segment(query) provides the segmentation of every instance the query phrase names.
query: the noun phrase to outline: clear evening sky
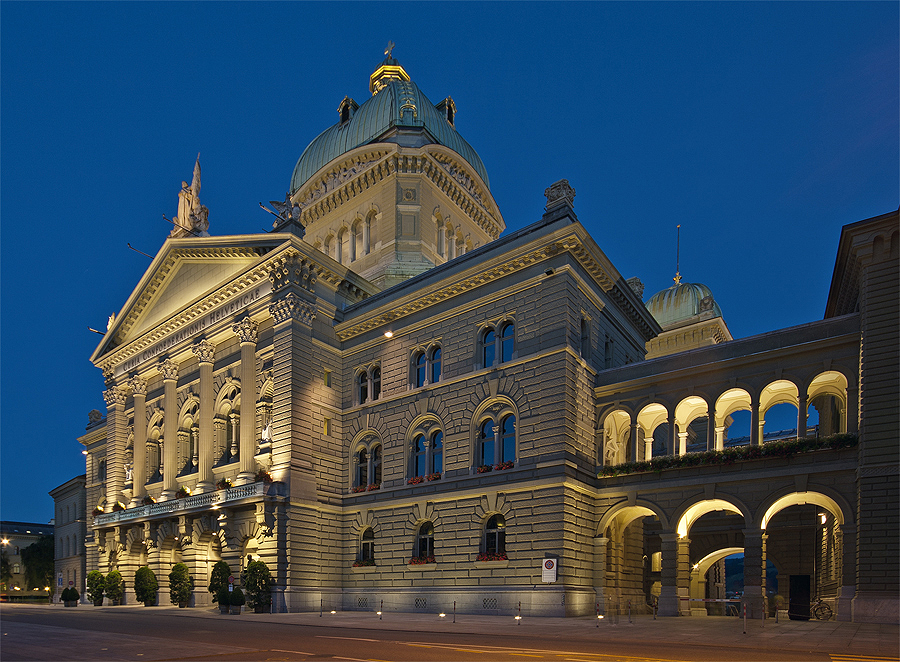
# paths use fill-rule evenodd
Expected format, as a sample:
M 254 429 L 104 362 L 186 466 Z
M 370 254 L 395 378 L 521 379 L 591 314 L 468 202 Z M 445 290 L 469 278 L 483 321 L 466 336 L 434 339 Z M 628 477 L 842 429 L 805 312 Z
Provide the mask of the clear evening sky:
M 638 275 L 646 285 L 645 299 L 673 283 L 676 225 L 681 224 L 681 272 L 685 280 L 709 285 L 735 338 L 822 319 L 841 226 L 898 208 L 898 2 L 714 3 L 215 3 L 4 3 L 0 4 L 0 251 L 0 472 L 1 519 L 46 522 L 54 515 L 47 491 L 84 471 L 79 437 L 93 408 L 104 411 L 102 376 L 87 360 L 101 338 L 86 328 L 105 329 L 108 316 L 119 311 L 150 262 L 126 244 L 155 255 L 170 230 L 181 180 L 190 180 L 196 154 L 202 154 L 202 201 L 210 210 L 210 232 L 215 235 L 256 233 L 272 226 L 257 202 L 284 198 L 294 165 L 309 141 L 338 120 L 337 106 L 346 94 L 361 103 L 369 97 L 368 81 L 390 39 L 397 43 L 394 54 L 433 104 L 451 95 L 457 104 L 456 127 L 482 157 L 507 227 L 512 231 L 540 219 L 547 185 L 566 177 L 576 190 L 575 212 L 625 278 Z

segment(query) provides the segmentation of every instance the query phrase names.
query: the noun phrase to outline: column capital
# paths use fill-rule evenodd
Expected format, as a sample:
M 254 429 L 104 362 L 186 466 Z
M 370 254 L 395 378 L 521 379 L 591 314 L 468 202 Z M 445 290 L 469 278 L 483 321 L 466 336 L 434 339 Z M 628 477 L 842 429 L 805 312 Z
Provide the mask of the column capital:
M 214 363 L 215 347 L 212 343 L 205 339 L 200 341 L 192 346 L 192 351 L 198 358 L 200 363 Z
M 134 396 L 146 396 L 147 390 L 147 381 L 138 375 L 133 375 L 128 382 Z
M 158 363 L 157 368 L 162 375 L 164 380 L 178 380 L 178 367 L 176 363 L 168 357 Z
M 248 343 L 257 344 L 258 336 L 258 323 L 253 320 L 249 317 L 246 317 L 239 322 L 232 325 L 232 330 L 239 338 L 241 344 Z
M 127 397 L 127 390 L 120 386 L 111 386 L 110 388 L 103 392 L 103 397 L 108 409 L 109 408 L 116 407 L 124 407 Z
M 292 292 L 288 292 L 284 297 L 272 303 L 269 307 L 269 312 L 274 319 L 276 324 L 292 319 L 299 321 L 310 326 L 317 313 L 317 306 L 313 303 L 307 301 Z

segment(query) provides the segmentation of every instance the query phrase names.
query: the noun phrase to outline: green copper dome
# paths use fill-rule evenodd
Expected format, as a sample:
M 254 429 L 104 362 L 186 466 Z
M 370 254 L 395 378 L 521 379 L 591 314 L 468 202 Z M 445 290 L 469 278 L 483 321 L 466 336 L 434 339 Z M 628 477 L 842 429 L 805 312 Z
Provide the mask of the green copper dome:
M 449 99 L 436 106 L 430 102 L 396 61 L 389 56 L 372 76 L 373 96 L 357 108 L 350 99 L 341 104 L 341 112 L 349 116 L 326 130 L 311 142 L 300 157 L 293 172 L 290 188 L 291 195 L 302 187 L 316 172 L 336 158 L 358 147 L 372 143 L 391 142 L 413 147 L 429 144 L 438 144 L 452 149 L 470 164 L 489 188 L 489 181 L 483 162 L 475 151 L 457 132 L 452 123 L 453 101 Z
M 660 325 L 665 329 L 708 318 L 722 317 L 722 312 L 719 306 L 715 301 L 710 290 L 706 285 L 690 283 L 677 283 L 671 287 L 655 294 L 646 304 L 647 308 Z

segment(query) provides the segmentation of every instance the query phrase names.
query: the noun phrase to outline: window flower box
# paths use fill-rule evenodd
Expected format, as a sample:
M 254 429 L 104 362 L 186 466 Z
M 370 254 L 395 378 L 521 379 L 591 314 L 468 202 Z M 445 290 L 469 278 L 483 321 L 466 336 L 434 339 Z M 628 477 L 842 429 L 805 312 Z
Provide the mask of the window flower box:
M 358 560 L 354 561 L 353 566 L 357 568 L 362 567 L 374 567 L 375 563 L 374 559 L 366 559 L 364 560 Z
M 476 559 L 477 562 L 484 562 L 507 561 L 508 559 L 507 553 L 487 553 L 483 552 L 479 553 Z
M 112 511 L 116 512 L 123 511 L 127 508 L 125 506 L 122 502 L 118 501 L 113 505 Z
M 416 476 L 409 479 L 408 478 L 407 484 L 412 485 L 416 485 L 420 484 L 424 482 L 425 478 L 424 476 Z
M 176 498 L 185 498 L 191 495 L 190 491 L 186 487 L 182 486 L 177 490 L 175 494 Z
M 155 503 L 156 503 L 156 499 L 149 495 L 145 495 L 147 496 L 144 496 L 141 503 L 146 506 L 147 505 L 151 505 Z
M 441 472 L 436 472 L 429 474 L 425 477 L 427 481 L 434 481 L 439 480 L 443 477 L 442 476 Z
M 271 475 L 268 471 L 262 469 L 256 473 L 255 480 L 257 482 L 262 482 L 267 484 L 273 482 L 273 479 Z
M 367 488 L 365 486 L 359 485 L 361 486 L 354 486 L 352 489 L 352 493 L 358 493 L 365 492 Z
M 478 467 L 477 466 L 476 473 L 481 474 L 490 472 L 494 469 L 492 465 L 485 464 L 487 465 L 482 465 Z
M 514 468 L 514 461 L 508 461 L 494 465 L 494 470 L 506 470 Z
M 421 565 L 437 563 L 434 555 L 429 556 L 419 556 L 411 557 L 408 562 L 408 565 L 414 566 L 415 565 Z
M 92 511 L 92 515 L 95 517 L 104 514 L 105 511 L 101 508 L 97 507 Z
M 222 478 L 216 482 L 216 490 L 223 490 L 231 488 L 233 486 L 232 481 L 226 478 Z
M 379 490 L 380 488 L 380 484 L 369 484 L 366 489 L 366 491 L 372 491 Z

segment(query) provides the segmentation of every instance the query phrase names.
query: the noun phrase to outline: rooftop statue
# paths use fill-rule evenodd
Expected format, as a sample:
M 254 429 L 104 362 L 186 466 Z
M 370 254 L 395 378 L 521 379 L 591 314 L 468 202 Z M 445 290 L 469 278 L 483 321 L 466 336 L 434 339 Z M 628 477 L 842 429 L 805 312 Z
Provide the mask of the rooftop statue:
M 173 221 L 175 226 L 170 234 L 171 237 L 178 238 L 189 236 L 195 236 L 202 237 L 209 236 L 208 229 L 209 225 L 208 218 L 209 211 L 207 207 L 201 204 L 199 200 L 199 194 L 201 186 L 201 171 L 198 154 L 194 168 L 192 182 L 190 186 L 182 180 L 181 190 L 178 195 L 178 212 Z

